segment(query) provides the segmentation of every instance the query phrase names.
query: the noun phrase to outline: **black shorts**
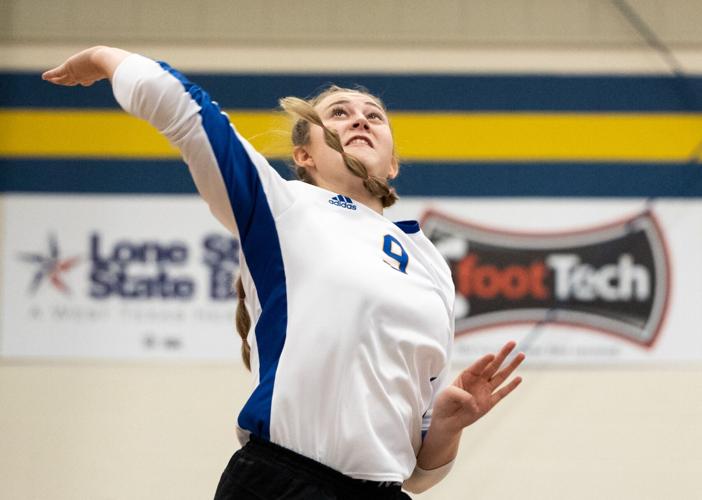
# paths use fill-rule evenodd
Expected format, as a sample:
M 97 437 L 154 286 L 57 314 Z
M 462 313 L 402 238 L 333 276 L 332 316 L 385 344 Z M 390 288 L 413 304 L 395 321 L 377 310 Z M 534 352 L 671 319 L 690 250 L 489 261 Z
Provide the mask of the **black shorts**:
M 222 475 L 215 496 L 215 500 L 276 500 L 280 499 L 329 500 L 389 500 L 410 499 L 408 495 L 401 491 L 401 483 L 384 483 L 354 479 L 313 460 L 287 449 L 252 436 L 251 440 L 241 449 L 233 455 Z

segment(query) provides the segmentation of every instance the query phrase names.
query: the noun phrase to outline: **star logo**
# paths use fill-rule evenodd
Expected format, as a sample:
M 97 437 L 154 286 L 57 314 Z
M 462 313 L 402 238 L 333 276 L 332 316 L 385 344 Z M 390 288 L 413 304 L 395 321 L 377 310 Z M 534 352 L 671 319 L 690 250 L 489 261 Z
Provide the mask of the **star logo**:
M 69 287 L 64 283 L 63 278 L 65 274 L 78 264 L 81 258 L 76 256 L 69 258 L 61 258 L 57 238 L 53 234 L 49 236 L 48 247 L 48 254 L 43 254 L 24 252 L 19 254 L 18 259 L 36 266 L 36 272 L 30 284 L 29 289 L 32 294 L 36 293 L 43 282 L 47 279 L 52 286 L 64 294 L 69 295 L 70 291 Z

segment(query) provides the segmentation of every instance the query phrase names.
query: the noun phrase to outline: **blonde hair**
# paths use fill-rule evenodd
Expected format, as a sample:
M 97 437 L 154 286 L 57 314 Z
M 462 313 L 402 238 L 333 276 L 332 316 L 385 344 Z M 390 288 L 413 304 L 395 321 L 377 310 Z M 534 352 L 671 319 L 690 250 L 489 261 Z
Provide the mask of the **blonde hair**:
M 296 120 L 292 128 L 291 138 L 293 146 L 303 146 L 309 144 L 310 136 L 310 124 L 322 127 L 325 143 L 331 148 L 340 153 L 347 169 L 356 176 L 363 179 L 363 185 L 371 194 L 380 199 L 382 206 L 386 208 L 394 204 L 398 199 L 395 189 L 389 185 L 387 179 L 370 175 L 366 166 L 360 160 L 345 152 L 338 133 L 325 126 L 315 108 L 324 98 L 339 92 L 354 92 L 363 94 L 369 97 L 385 111 L 385 107 L 381 100 L 363 88 L 351 89 L 332 85 L 308 100 L 292 97 L 286 97 L 279 100 L 280 107 Z M 251 320 L 245 305 L 245 294 L 240 274 L 235 285 L 238 297 L 238 302 L 236 312 L 236 329 L 242 341 L 241 353 L 244 364 L 250 371 L 250 349 L 247 339 L 251 324 Z M 311 184 L 315 184 L 314 180 L 305 167 L 297 165 L 293 168 L 298 179 Z M 396 155 L 395 160 L 399 162 Z

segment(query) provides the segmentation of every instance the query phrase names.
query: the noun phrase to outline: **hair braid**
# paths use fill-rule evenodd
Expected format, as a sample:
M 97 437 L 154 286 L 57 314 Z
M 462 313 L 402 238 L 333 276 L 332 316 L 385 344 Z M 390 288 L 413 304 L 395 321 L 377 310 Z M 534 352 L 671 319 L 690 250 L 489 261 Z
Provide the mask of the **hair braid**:
M 369 175 L 367 167 L 355 157 L 345 152 L 339 136 L 337 132 L 326 127 L 312 105 L 307 101 L 294 97 L 287 97 L 280 100 L 281 107 L 298 120 L 293 128 L 293 144 L 298 145 L 306 145 L 309 140 L 309 123 L 322 127 L 325 142 L 329 147 L 340 153 L 346 167 L 356 176 L 362 179 L 364 187 L 373 195 L 380 199 L 384 208 L 391 206 L 398 198 L 395 189 L 390 186 L 386 179 Z M 309 175 L 304 168 L 298 167 L 296 171 L 304 182 Z
M 250 361 L 250 347 L 247 341 L 248 334 L 251 326 L 251 320 L 245 305 L 245 297 L 246 297 L 241 277 L 240 275 L 236 280 L 235 284 L 238 300 L 235 319 L 237 331 L 242 340 L 241 350 L 241 354 L 244 364 L 249 371 L 251 370 Z

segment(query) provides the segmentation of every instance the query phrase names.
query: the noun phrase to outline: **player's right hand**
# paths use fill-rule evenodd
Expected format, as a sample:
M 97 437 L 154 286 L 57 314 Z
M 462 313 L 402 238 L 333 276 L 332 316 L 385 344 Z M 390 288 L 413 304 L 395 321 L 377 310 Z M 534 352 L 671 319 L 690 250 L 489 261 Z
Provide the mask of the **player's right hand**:
M 43 73 L 41 78 L 57 85 L 70 86 L 78 85 L 89 86 L 100 80 L 111 77 L 118 63 L 130 53 L 119 49 L 102 46 L 95 46 L 77 53 L 70 57 L 62 64 Z

